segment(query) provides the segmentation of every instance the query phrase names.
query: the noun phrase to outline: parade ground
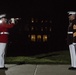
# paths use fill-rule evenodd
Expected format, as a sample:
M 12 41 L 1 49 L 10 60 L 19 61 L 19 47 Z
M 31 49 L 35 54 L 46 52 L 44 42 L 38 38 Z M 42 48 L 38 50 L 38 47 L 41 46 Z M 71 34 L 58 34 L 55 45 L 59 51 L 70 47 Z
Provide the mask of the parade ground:
M 56 65 L 50 65 L 44 64 L 44 65 L 30 64 L 24 64 L 20 65 L 14 64 L 6 64 L 6 67 L 8 67 L 8 70 L 0 70 L 0 75 L 76 75 L 76 70 L 69 70 L 67 69 L 71 66 L 69 65 L 58 65 L 60 64 Z

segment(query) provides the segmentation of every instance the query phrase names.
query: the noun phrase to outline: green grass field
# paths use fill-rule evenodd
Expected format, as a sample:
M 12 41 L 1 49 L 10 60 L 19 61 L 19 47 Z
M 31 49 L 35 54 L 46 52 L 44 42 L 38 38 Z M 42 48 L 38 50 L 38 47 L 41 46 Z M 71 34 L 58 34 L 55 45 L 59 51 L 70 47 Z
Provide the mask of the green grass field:
M 69 50 L 65 51 L 61 51 L 53 52 L 42 54 L 31 56 L 24 56 L 10 57 L 6 57 L 5 63 L 8 64 L 70 64 L 70 59 Z

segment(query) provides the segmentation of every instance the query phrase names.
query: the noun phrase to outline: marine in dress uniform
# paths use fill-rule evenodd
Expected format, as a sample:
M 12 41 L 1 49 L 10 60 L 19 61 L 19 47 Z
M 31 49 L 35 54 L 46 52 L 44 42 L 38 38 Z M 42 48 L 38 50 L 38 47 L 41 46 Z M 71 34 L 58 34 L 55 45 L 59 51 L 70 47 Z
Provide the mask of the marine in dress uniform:
M 8 40 L 8 34 L 9 34 L 8 30 L 14 26 L 15 24 L 14 18 L 11 18 L 11 23 L 7 23 L 7 19 L 5 18 L 6 14 L 2 14 L 1 16 L 0 14 L 0 69 L 6 69 L 4 70 L 9 69 L 5 67 L 4 62 L 5 50 Z
M 71 61 L 71 67 L 68 69 L 72 70 L 76 70 L 76 12 L 70 11 L 68 12 L 69 16 L 69 20 L 68 33 L 67 31 L 68 35 L 68 41 L 70 53 Z

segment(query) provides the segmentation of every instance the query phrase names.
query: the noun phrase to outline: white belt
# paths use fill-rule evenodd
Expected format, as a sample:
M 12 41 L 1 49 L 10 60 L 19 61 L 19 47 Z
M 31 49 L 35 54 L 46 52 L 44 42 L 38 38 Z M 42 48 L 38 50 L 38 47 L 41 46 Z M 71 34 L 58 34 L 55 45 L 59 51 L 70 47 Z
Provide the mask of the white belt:
M 76 43 L 73 43 L 73 45 L 76 45 Z
M 0 34 L 10 34 L 7 32 L 0 32 Z
M 69 34 L 73 34 L 73 32 L 66 32 Z

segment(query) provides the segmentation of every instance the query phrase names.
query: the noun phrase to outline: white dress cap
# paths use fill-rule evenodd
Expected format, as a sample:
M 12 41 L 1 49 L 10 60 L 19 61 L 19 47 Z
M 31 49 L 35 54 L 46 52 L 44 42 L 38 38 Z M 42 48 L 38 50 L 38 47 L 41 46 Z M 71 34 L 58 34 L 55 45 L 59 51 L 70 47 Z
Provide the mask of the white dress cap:
M 76 14 L 76 12 L 72 11 L 69 11 L 68 14 Z
M 5 14 L 1 14 L 0 17 L 1 18 L 5 17 L 7 15 Z

